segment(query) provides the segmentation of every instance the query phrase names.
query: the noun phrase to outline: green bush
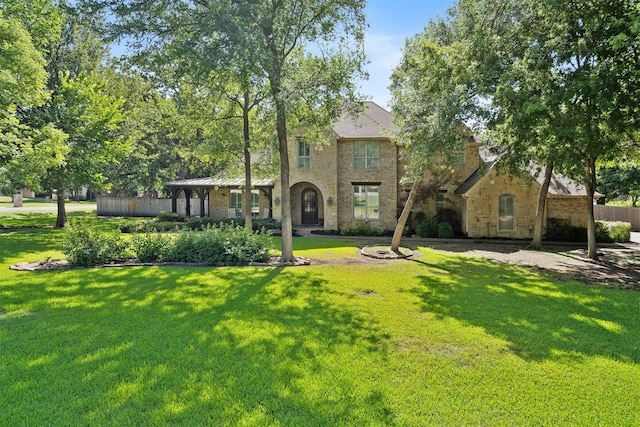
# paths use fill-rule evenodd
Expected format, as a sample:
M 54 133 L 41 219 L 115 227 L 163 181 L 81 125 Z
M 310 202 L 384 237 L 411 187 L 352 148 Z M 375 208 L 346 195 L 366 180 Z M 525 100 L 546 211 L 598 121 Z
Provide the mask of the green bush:
M 135 236 L 132 240 L 133 251 L 140 260 L 145 262 L 154 261 L 217 264 L 245 264 L 251 262 L 265 262 L 270 258 L 272 245 L 269 235 L 265 233 L 253 233 L 240 226 L 222 224 L 218 227 L 207 226 L 204 230 L 182 230 L 176 235 L 147 234 Z
M 171 237 L 165 234 L 155 233 L 147 233 L 143 234 L 139 234 L 132 237 L 130 245 L 132 251 L 138 260 L 145 262 L 164 261 L 166 257 L 166 254 L 171 242 Z
M 452 238 L 454 237 L 454 233 L 452 225 L 447 222 L 442 222 L 438 224 L 438 237 L 441 238 Z
M 420 222 L 416 227 L 416 233 L 419 237 L 428 238 L 432 238 L 438 236 L 438 226 L 437 222 L 435 218 L 428 218 Z
M 187 217 L 180 216 L 186 220 L 170 221 L 161 221 L 157 219 L 151 220 L 133 220 L 122 223 L 119 227 L 120 231 L 124 233 L 175 232 L 183 229 L 202 230 L 208 227 L 219 227 L 223 225 L 244 226 L 244 218 L 230 219 L 231 218 Z M 264 219 L 253 219 L 252 224 L 253 231 L 259 231 L 262 229 L 280 229 L 281 225 L 280 221 L 269 218 Z M 168 217 L 162 214 L 163 219 Z
M 186 222 L 187 218 L 185 215 L 178 213 L 162 211 L 156 216 L 156 220 L 160 222 Z
M 384 235 L 384 230 L 377 228 L 372 226 L 366 222 L 359 222 L 354 225 L 346 227 L 341 229 L 340 233 L 345 236 L 380 236 Z
M 416 226 L 422 222 L 426 219 L 426 215 L 424 212 L 420 211 L 416 212 L 413 218 L 413 221 Z
M 61 250 L 65 254 L 72 265 L 83 266 L 94 266 L 100 264 L 110 263 L 128 258 L 128 244 L 122 240 L 119 232 L 104 232 L 93 229 L 85 225 L 75 225 L 66 228 Z
M 605 242 L 609 243 L 614 242 L 621 243 L 630 242 L 631 224 L 626 222 L 604 221 L 596 221 L 596 240 L 600 242 Z
M 462 229 L 458 214 L 455 210 L 447 208 L 446 209 L 442 209 L 437 212 L 435 218 L 438 224 L 443 223 L 449 223 L 455 235 L 462 235 Z
M 570 226 L 570 220 L 559 218 L 547 218 L 547 240 L 557 241 L 580 242 L 584 242 L 587 240 L 586 229 L 583 227 Z

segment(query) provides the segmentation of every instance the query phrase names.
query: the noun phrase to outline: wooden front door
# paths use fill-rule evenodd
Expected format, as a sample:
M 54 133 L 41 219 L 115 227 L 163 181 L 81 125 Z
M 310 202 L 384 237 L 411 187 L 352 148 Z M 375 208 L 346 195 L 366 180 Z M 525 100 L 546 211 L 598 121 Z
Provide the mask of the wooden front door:
M 317 192 L 311 188 L 307 188 L 302 192 L 301 199 L 302 214 L 301 223 L 304 225 L 314 225 L 318 224 L 318 199 Z

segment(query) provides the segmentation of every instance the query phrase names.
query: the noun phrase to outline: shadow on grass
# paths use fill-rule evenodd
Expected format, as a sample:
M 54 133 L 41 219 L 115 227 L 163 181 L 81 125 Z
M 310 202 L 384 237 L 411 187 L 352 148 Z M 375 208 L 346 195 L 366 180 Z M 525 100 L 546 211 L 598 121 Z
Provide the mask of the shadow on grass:
M 0 315 L 5 388 L 8 410 L 0 418 L 4 422 L 29 419 L 39 423 L 53 420 L 73 424 L 125 424 L 143 420 L 148 423 L 231 424 L 255 424 L 318 425 L 392 423 L 391 412 L 384 404 L 382 395 L 374 390 L 367 393 L 347 375 L 325 370 L 327 361 L 347 355 L 354 358 L 372 354 L 383 360 L 388 339 L 368 317 L 331 302 L 331 293 L 321 275 L 278 268 L 252 268 L 240 269 L 131 268 L 119 270 L 44 272 L 34 275 L 38 281 L 1 293 L 3 307 L 22 306 L 29 307 L 22 316 Z
M 469 325 L 481 327 L 488 333 L 506 340 L 517 355 L 528 360 L 573 360 L 588 356 L 599 356 L 627 362 L 640 363 L 640 323 L 637 313 L 637 297 L 629 298 L 628 292 L 601 288 L 594 288 L 575 283 L 553 283 L 538 273 L 517 266 L 493 263 L 469 257 L 456 257 L 448 260 L 446 264 L 431 265 L 425 260 L 413 261 L 434 268 L 445 269 L 449 274 L 419 276 L 420 284 L 412 290 L 420 299 L 420 307 L 423 311 L 434 313 L 444 318 L 452 318 Z

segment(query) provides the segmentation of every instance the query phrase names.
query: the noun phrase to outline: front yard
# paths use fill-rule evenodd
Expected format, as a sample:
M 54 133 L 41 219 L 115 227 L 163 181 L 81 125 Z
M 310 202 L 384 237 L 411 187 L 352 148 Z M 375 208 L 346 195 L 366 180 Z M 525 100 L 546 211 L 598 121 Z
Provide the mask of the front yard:
M 420 259 L 379 262 L 329 262 L 357 258 L 357 247 L 347 239 L 295 238 L 296 254 L 321 261 L 316 266 L 283 268 L 263 267 L 141 267 L 35 272 L 12 272 L 7 267 L 18 262 L 63 257 L 56 248 L 62 232 L 49 229 L 0 230 L 0 387 L 3 396 L 0 425 L 362 425 L 634 425 L 640 412 L 640 293 L 572 282 L 560 282 L 527 268 L 419 247 Z

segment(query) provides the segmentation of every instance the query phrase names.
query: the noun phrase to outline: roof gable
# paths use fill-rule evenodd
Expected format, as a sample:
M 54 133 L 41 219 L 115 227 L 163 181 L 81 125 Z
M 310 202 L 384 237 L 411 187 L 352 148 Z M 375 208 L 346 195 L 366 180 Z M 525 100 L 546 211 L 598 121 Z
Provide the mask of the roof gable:
M 557 196 L 586 196 L 585 186 L 568 177 L 559 173 L 553 173 L 548 190 L 548 195 Z M 453 192 L 458 195 L 465 195 L 483 179 L 490 171 L 494 169 L 499 160 L 498 158 L 484 158 L 482 164 Z M 538 185 L 542 186 L 544 179 L 544 172 L 542 167 L 538 163 L 531 161 L 527 169 L 528 174 Z M 603 194 L 596 192 L 594 195 L 595 198 L 603 197 Z
M 370 100 L 364 103 L 364 109 L 355 118 L 347 114 L 343 114 L 337 122 L 332 126 L 332 130 L 337 134 L 338 138 L 389 138 L 388 133 L 395 129 L 395 127 L 392 122 L 392 114 Z

